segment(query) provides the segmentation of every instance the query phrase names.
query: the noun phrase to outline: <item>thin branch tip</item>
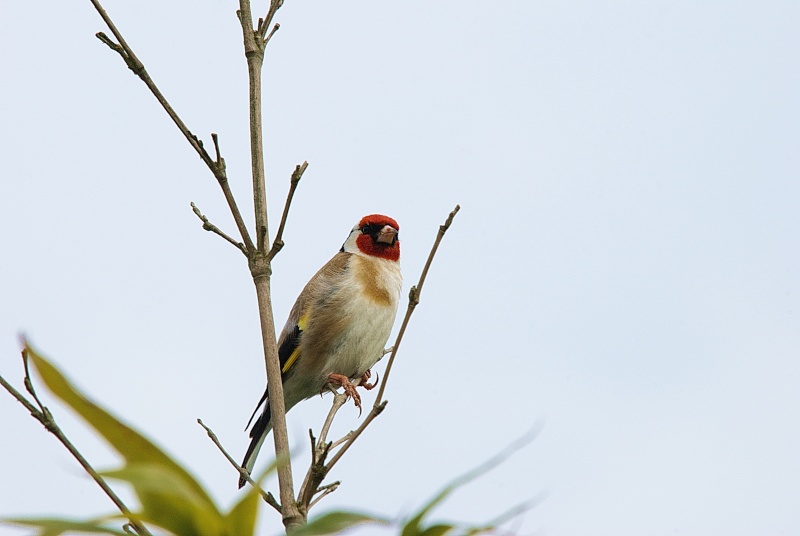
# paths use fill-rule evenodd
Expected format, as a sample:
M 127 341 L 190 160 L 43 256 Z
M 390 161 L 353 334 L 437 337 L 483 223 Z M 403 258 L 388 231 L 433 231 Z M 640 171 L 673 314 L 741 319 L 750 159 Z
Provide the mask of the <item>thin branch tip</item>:
M 248 256 L 247 246 L 243 242 L 238 242 L 209 221 L 207 217 L 203 214 L 193 201 L 189 203 L 195 215 L 200 219 L 203 224 L 203 229 L 214 233 L 221 237 L 241 251 L 246 256 Z
M 280 24 L 279 23 L 275 23 L 275 24 L 270 32 L 263 40 L 263 44 L 265 47 L 274 35 L 280 28 Z
M 451 225 L 454 218 L 461 208 L 459 204 L 457 204 L 454 209 L 450 213 L 442 227 L 443 232 L 447 230 Z
M 296 165 L 295 169 L 292 173 L 290 179 L 290 185 L 281 219 L 275 239 L 272 246 L 267 255 L 267 261 L 270 263 L 277 253 L 283 248 L 284 244 L 282 237 L 284 232 L 290 208 L 294 194 L 304 173 L 308 166 L 308 162 L 304 160 L 303 164 Z

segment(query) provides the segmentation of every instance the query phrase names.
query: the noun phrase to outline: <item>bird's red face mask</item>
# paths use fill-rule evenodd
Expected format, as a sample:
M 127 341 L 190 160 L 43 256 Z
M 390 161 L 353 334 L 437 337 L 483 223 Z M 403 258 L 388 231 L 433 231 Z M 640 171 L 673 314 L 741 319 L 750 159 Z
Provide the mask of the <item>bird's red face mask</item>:
M 360 250 L 365 253 L 370 255 L 395 261 L 399 259 L 400 250 L 399 243 L 399 226 L 395 220 L 383 215 L 372 215 L 364 217 L 359 223 L 361 234 L 356 238 L 356 243 Z

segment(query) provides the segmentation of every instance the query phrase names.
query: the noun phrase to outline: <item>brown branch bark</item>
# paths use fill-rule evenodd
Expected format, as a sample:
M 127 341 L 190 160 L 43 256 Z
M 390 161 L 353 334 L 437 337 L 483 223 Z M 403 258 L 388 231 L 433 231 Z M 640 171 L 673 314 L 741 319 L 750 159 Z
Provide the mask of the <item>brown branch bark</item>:
M 245 54 L 248 68 L 249 88 L 251 166 L 256 230 L 256 248 L 249 258 L 249 267 L 255 284 L 270 398 L 271 419 L 276 458 L 287 461 L 278 466 L 279 493 L 284 525 L 288 531 L 305 523 L 305 518 L 298 509 L 295 500 L 288 435 L 286 427 L 284 398 L 271 298 L 270 278 L 271 268 L 267 248 L 269 238 L 267 216 L 267 202 L 264 173 L 262 116 L 261 99 L 261 74 L 264 56 L 265 32 L 273 17 L 282 4 L 282 0 L 271 0 L 267 21 L 259 21 L 259 27 L 254 30 L 250 0 L 240 0 L 237 15 L 241 24 Z

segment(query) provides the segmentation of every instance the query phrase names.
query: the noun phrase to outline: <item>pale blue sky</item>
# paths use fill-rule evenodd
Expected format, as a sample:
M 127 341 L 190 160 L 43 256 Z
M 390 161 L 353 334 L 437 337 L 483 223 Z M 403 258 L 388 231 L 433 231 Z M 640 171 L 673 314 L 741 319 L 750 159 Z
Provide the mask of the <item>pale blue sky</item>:
M 311 162 L 297 195 L 274 277 L 276 324 L 281 325 L 303 283 L 338 249 L 354 222 L 366 213 L 385 212 L 400 221 L 405 291 L 416 280 L 439 224 L 457 202 L 463 207 L 436 260 L 388 387 L 389 407 L 333 473 L 344 484 L 316 510 L 354 507 L 390 516 L 409 512 L 447 481 L 489 457 L 541 419 L 540 437 L 497 470 L 459 493 L 441 509 L 442 517 L 483 522 L 522 499 L 548 494 L 516 527 L 520 534 L 585 535 L 771 535 L 800 533 L 800 329 L 800 4 L 788 1 L 734 2 L 512 1 L 288 2 L 275 19 L 283 25 L 269 45 L 264 75 L 266 150 L 271 219 L 275 226 L 294 164 Z M 237 496 L 235 475 L 195 422 L 201 416 L 237 458 L 248 445 L 244 425 L 263 389 L 264 376 L 253 288 L 241 254 L 201 228 L 188 206 L 191 201 L 229 233 L 236 232 L 217 184 L 144 87 L 93 34 L 106 28 L 87 2 L 4 2 L 0 7 L 0 125 L 3 193 L 0 197 L 0 370 L 7 379 L 20 380 L 17 333 L 24 332 L 84 389 L 155 439 L 194 471 L 225 506 Z M 234 190 L 250 222 L 245 73 L 234 1 L 108 2 L 104 4 L 183 119 L 206 142 L 218 131 Z M 112 507 L 59 445 L 7 395 L 0 396 L 0 514 L 99 514 Z M 328 398 L 300 405 L 288 415 L 299 468 L 307 464 L 306 429 L 321 425 Z M 102 468 L 116 459 L 54 402 L 57 416 L 78 445 Z M 348 405 L 337 422 L 340 434 L 357 425 L 357 412 Z M 274 534 L 280 521 L 264 508 L 264 534 Z

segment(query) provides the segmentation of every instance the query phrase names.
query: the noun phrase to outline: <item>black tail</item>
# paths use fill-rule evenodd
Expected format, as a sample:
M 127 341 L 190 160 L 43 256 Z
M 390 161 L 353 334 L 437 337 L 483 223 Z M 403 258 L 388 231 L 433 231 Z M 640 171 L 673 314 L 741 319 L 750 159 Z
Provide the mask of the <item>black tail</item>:
M 264 409 L 262 413 L 256 421 L 249 434 L 251 441 L 243 460 L 242 467 L 246 469 L 248 473 L 251 473 L 257 456 L 265 438 L 271 428 L 271 413 L 269 404 L 266 400 L 267 396 L 266 391 L 258 405 L 265 401 Z M 239 483 L 239 488 L 243 487 L 247 481 L 244 476 L 240 476 Z M 251 416 L 250 423 L 253 417 Z

